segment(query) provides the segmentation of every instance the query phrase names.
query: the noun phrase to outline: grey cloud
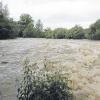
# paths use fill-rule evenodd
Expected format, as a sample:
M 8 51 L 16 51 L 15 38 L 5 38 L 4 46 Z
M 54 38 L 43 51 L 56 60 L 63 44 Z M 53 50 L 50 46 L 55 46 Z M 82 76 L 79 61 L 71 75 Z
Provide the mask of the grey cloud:
M 42 21 L 43 20 L 44 25 L 48 27 L 48 26 L 55 27 L 57 25 L 62 27 L 66 25 L 66 24 L 70 26 L 76 24 L 80 24 L 84 26 L 88 26 L 89 24 L 90 22 L 90 24 L 100 18 L 100 0 L 4 0 L 7 1 L 9 7 L 11 12 L 10 11 L 11 16 L 15 18 L 15 19 L 19 19 L 18 18 L 24 11 L 24 13 L 28 13 L 35 19 L 33 20 L 37 20 L 39 17 Z
M 68 14 L 64 14 L 61 13 L 53 15 L 52 16 L 47 18 L 46 20 L 49 20 L 49 22 L 65 22 L 66 21 L 71 23 L 72 22 L 83 22 L 92 21 L 98 18 L 100 18 L 100 14 L 96 13 L 97 14 L 84 15 L 85 16 L 81 15 L 77 15 L 71 14 L 73 15 Z

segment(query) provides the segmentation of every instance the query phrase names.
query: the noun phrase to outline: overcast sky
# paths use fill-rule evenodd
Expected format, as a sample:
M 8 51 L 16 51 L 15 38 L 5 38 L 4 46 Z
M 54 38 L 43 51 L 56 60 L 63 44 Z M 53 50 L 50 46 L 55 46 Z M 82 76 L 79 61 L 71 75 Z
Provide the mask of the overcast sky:
M 44 25 L 44 27 L 49 27 L 53 28 L 60 27 L 64 27 L 69 28 L 75 25 L 75 24 L 83 26 L 84 28 L 88 27 L 91 23 L 95 22 L 96 20 L 100 18 L 100 0 L 1 0 L 5 3 L 9 5 L 8 6 L 10 12 L 10 16 L 17 20 L 19 19 L 19 17 L 22 13 L 26 13 L 30 14 L 33 18 L 34 20 L 41 19 Z

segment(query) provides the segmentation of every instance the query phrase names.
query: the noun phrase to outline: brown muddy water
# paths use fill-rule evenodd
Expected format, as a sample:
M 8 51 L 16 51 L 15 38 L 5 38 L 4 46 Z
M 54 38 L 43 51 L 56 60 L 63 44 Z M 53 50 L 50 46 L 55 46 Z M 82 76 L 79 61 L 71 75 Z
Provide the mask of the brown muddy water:
M 73 89 L 74 95 L 76 96 L 76 100 L 100 100 L 100 41 L 81 40 L 77 40 L 57 39 L 41 39 L 27 38 L 23 39 L 19 38 L 18 39 L 6 40 L 0 40 L 0 100 L 16 100 L 17 90 L 18 85 L 18 81 L 17 81 L 21 75 L 22 65 L 23 59 L 27 57 L 31 59 L 31 62 L 38 62 L 40 66 L 44 58 L 46 58 L 52 62 L 53 62 L 57 69 L 62 68 L 63 71 L 62 72 L 66 74 L 69 78 L 71 82 L 71 86 Z

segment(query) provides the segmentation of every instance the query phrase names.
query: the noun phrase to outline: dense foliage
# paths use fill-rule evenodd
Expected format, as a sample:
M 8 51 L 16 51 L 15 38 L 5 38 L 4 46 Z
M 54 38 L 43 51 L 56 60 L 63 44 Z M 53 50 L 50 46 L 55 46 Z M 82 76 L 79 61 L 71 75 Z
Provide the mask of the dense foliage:
M 46 67 L 48 66 L 45 64 L 44 63 L 44 67 L 43 69 L 39 69 L 39 67 L 35 64 L 29 65 L 29 63 L 26 59 L 24 67 L 24 75 L 23 80 L 20 87 L 18 89 L 18 100 L 73 100 L 73 95 L 71 90 L 68 86 L 68 79 L 61 76 L 60 72 L 54 72 L 54 73 L 47 71 Z
M 66 37 L 70 39 L 81 39 L 85 38 L 84 35 L 84 31 L 82 27 L 76 25 L 76 26 L 72 28 L 68 31 L 68 35 Z
M 35 22 L 29 14 L 22 14 L 20 17 L 19 21 L 15 21 L 11 18 L 9 16 L 9 11 L 7 5 L 4 6 L 2 2 L 0 2 L 0 39 L 6 39 L 20 37 L 28 38 L 26 37 L 41 38 L 48 38 L 61 39 L 65 38 L 63 39 L 87 39 L 100 40 L 100 19 L 98 20 L 87 29 L 83 29 L 82 27 L 77 25 L 71 28 L 72 29 L 61 28 L 57 28 L 53 30 L 49 28 L 43 29 L 43 25 L 41 21 L 42 20 L 38 20 L 35 24 Z
M 8 14 L 7 10 L 7 6 L 5 7 L 4 8 L 1 2 L 0 5 L 0 39 L 8 39 L 6 38 L 10 37 L 11 26 L 9 25 Z
M 87 38 L 95 40 L 100 40 L 100 19 L 98 20 L 93 24 L 91 25 L 89 31 L 87 35 Z
M 67 29 L 61 28 L 56 28 L 53 32 L 53 36 L 52 37 L 57 39 L 58 37 L 58 39 L 65 38 L 67 34 Z

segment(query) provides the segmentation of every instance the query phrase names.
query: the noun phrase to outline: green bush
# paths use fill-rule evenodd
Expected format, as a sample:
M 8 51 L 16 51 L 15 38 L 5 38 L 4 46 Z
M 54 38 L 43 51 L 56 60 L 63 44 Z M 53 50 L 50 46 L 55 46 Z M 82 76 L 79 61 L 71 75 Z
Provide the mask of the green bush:
M 59 72 L 55 72 L 51 73 L 51 72 L 47 70 L 47 66 L 48 65 L 44 64 L 44 67 L 40 69 L 37 65 L 38 64 L 34 64 L 30 65 L 29 63 L 30 62 L 26 60 L 25 63 L 24 67 L 24 71 L 23 80 L 19 88 L 18 89 L 18 100 L 73 100 L 73 95 L 71 90 L 72 89 L 68 87 L 68 79 L 63 77 Z
M 63 28 L 56 28 L 53 32 L 53 38 L 60 39 L 61 39 L 65 38 L 67 33 L 67 29 Z
M 67 34 L 66 38 L 73 39 L 81 39 L 86 38 L 84 36 L 85 34 L 83 28 L 77 25 L 76 26 L 72 28 L 68 31 L 68 36 Z
M 53 38 L 53 30 L 52 32 L 51 28 L 46 28 L 44 31 L 44 37 L 47 38 Z
M 24 29 L 23 33 L 23 37 L 36 37 L 36 30 L 33 25 L 32 23 L 29 23 L 25 29 Z
M 90 30 L 88 34 L 88 37 L 86 38 L 96 40 L 100 40 L 100 19 L 98 20 L 93 24 L 90 26 Z

